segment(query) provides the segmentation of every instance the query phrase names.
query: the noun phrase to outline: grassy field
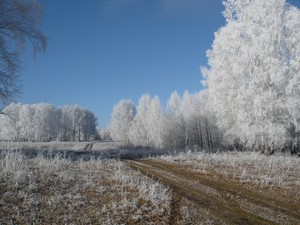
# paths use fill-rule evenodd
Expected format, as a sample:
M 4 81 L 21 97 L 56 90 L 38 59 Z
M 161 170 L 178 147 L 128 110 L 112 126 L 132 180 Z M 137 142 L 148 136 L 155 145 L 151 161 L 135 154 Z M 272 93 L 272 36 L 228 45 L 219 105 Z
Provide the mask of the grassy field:
M 250 224 L 300 224 L 300 179 L 300 158 L 282 154 L 267 156 L 254 152 L 237 152 L 223 151 L 214 153 L 203 151 L 162 151 L 158 152 L 148 149 L 122 149 L 121 143 L 0 143 L 0 224 L 175 224 L 179 225 L 188 224 L 242 224 L 246 222 Z M 124 160 L 101 158 L 101 151 L 111 149 L 114 156 L 122 154 L 133 160 Z M 31 149 L 37 149 L 34 155 L 24 153 Z M 151 155 L 155 156 L 141 160 L 140 155 Z M 68 150 L 69 156 L 73 153 L 72 157 L 66 157 L 64 149 Z M 95 152 L 100 152 L 99 157 L 95 157 Z M 84 150 L 89 145 L 91 150 Z M 165 154 L 161 156 L 154 155 Z
M 43 155 L 28 160 L 20 151 L 2 151 L 0 157 L 0 224 L 141 224 L 145 222 L 148 224 L 167 224 L 170 212 L 170 201 L 171 197 L 169 189 L 137 172 L 128 169 L 123 162 L 116 160 L 98 160 L 92 159 L 88 161 L 71 161 L 58 156 L 52 158 L 48 158 Z
M 76 151 L 79 150 L 83 150 L 88 146 L 92 147 L 88 150 L 101 150 L 116 149 L 120 148 L 124 144 L 116 142 L 66 142 L 52 141 L 50 142 L 0 142 L 0 149 L 11 150 L 26 150 L 30 149 L 41 150 L 72 150 Z
M 256 186 L 266 187 L 272 189 L 272 188 L 281 187 L 294 196 L 295 198 L 300 200 L 300 158 L 296 156 L 292 157 L 288 154 L 279 153 L 269 156 L 255 152 L 222 151 L 215 153 L 211 153 L 203 151 L 199 152 L 186 151 L 188 152 L 162 156 L 160 159 L 189 167 L 195 171 L 206 173 L 207 172 L 212 172 L 220 174 L 244 184 L 250 184 Z

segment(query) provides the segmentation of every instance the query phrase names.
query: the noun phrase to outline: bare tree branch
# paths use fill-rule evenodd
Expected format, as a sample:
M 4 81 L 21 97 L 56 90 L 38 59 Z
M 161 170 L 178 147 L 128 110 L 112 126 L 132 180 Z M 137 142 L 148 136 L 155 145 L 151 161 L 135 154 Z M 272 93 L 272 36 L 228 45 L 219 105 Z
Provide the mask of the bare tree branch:
M 38 0 L 0 0 L 0 102 L 4 105 L 12 101 L 20 92 L 20 79 L 19 79 L 21 67 L 20 57 L 25 49 L 27 43 L 30 43 L 33 49 L 34 55 L 39 52 L 44 51 L 47 45 L 47 41 L 46 37 L 41 30 L 40 27 L 42 20 L 43 13 Z

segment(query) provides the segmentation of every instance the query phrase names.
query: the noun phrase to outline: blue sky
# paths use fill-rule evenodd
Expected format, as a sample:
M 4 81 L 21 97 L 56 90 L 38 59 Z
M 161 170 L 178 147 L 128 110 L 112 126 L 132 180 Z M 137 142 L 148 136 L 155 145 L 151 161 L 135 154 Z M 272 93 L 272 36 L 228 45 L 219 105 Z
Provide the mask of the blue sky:
M 174 90 L 182 93 L 186 90 L 193 92 L 201 91 L 201 81 L 200 66 L 207 65 L 206 50 L 210 48 L 214 38 L 213 33 L 219 29 L 224 23 L 222 15 L 223 6 L 221 0 L 78 0 L 41 0 L 44 10 L 44 17 L 43 30 L 49 39 L 48 46 L 45 53 L 38 55 L 34 60 L 29 49 L 24 55 L 23 60 L 22 83 L 23 81 L 22 95 L 15 101 L 27 104 L 46 102 L 59 106 L 74 104 L 78 104 L 93 111 L 98 118 L 100 127 L 104 127 L 109 124 L 112 108 L 120 99 L 132 99 L 136 104 L 141 94 L 148 93 L 153 96 L 158 95 L 163 105 Z M 289 3 L 300 6 L 300 0 L 294 0 Z

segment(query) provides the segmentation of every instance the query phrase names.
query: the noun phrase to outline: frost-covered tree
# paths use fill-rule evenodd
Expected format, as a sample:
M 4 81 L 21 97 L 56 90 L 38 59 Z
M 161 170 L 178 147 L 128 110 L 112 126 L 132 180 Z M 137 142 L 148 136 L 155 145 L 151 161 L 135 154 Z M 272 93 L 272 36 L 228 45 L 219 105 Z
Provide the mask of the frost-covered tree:
M 220 133 L 215 123 L 215 118 L 210 110 L 208 110 L 207 97 L 207 91 L 203 91 L 195 94 L 191 94 L 186 91 L 182 97 L 175 91 L 170 97 L 165 111 L 157 95 L 153 98 L 148 94 L 142 95 L 137 106 L 137 112 L 133 113 L 134 105 L 131 101 L 125 100 L 121 100 L 114 108 L 112 115 L 112 121 L 109 128 L 114 140 L 120 140 L 132 145 L 137 146 L 149 147 L 158 149 L 167 148 L 182 148 L 187 146 L 192 147 L 198 146 L 200 148 L 211 148 L 219 146 L 221 138 Z
M 34 115 L 33 119 L 34 127 L 34 139 L 35 141 L 44 142 L 55 140 L 58 135 L 58 125 L 57 121 L 59 121 L 59 118 L 57 118 L 57 110 L 55 106 L 50 104 L 44 103 L 39 103 L 41 104 L 36 104 L 31 106 L 34 108 Z
M 147 116 L 151 102 L 151 98 L 149 94 L 143 94 L 139 100 L 139 101 L 137 109 L 137 113 L 134 119 L 130 128 L 129 135 L 130 142 L 136 146 L 150 146 L 150 137 L 148 128 L 148 124 L 147 119 L 148 121 L 148 116 Z
M 60 136 L 60 140 L 65 141 L 87 141 L 93 139 L 97 136 L 97 132 L 96 128 L 97 124 L 97 119 L 94 114 L 90 111 L 86 109 L 84 109 L 78 105 L 68 105 L 70 106 L 66 106 L 62 107 L 61 112 L 61 120 Z
M 100 140 L 104 142 L 111 142 L 112 140 L 112 139 L 109 129 L 98 129 L 98 135 Z
M 11 104 L 3 109 L 3 114 L 0 115 L 0 140 L 5 141 L 24 141 L 43 142 L 56 140 L 67 141 L 87 141 L 94 140 L 97 136 L 96 125 L 97 127 L 97 119 L 92 112 L 77 105 L 71 106 L 66 106 L 62 108 L 58 108 L 53 105 L 45 103 L 31 105 Z
M 109 130 L 112 137 L 114 141 L 122 141 L 126 143 L 127 144 L 130 142 L 129 137 L 129 130 L 131 126 L 133 120 L 136 114 L 136 109 L 134 103 L 130 100 L 121 100 L 119 103 L 114 106 L 113 111 L 111 117 L 111 122 L 109 126 Z
M 173 92 L 168 101 L 167 106 L 168 142 L 171 147 L 175 148 L 189 146 L 191 147 L 197 145 L 200 149 L 207 148 L 212 148 L 219 145 L 220 135 L 216 126 L 213 122 L 213 118 L 212 113 L 208 110 L 207 103 L 207 91 L 203 91 L 199 93 L 193 94 L 186 91 L 181 98 L 177 92 Z
M 176 148 L 185 146 L 185 123 L 182 112 L 181 101 L 181 96 L 176 92 L 178 91 L 174 91 L 168 100 L 166 109 L 167 125 L 168 129 L 167 130 L 167 140 L 169 147 Z
M 81 133 L 81 141 L 89 141 L 97 139 L 97 117 L 90 111 L 86 109 L 82 109 L 83 113 L 83 117 L 80 124 L 79 125 Z
M 62 115 L 61 120 L 62 131 L 61 133 L 63 142 L 64 141 L 80 141 L 81 137 L 80 124 L 83 117 L 83 114 L 80 106 L 78 105 L 71 105 L 67 106 L 62 107 Z
M 165 147 L 165 143 L 166 125 L 165 115 L 159 99 L 156 95 L 152 100 L 150 94 L 146 94 L 141 96 L 137 109 L 137 113 L 131 125 L 129 133 L 129 137 L 130 143 L 134 145 L 134 146 L 138 146 L 151 147 L 159 149 Z
M 22 106 L 21 104 L 17 104 L 13 103 L 3 109 L 3 115 L 0 115 L 1 126 L 0 129 L 1 140 L 8 141 L 19 141 L 20 139 L 20 124 L 19 120 L 20 116 L 20 110 Z
M 31 105 L 25 104 L 27 105 L 21 105 L 21 106 L 19 114 L 19 122 L 20 136 L 20 140 L 23 141 L 35 141 L 35 134 L 34 136 L 35 127 L 37 124 L 34 119 L 35 115 L 35 109 Z
M 290 6 L 289 10 L 286 13 L 285 34 L 286 44 L 285 49 L 287 49 L 287 61 L 288 71 L 286 81 L 287 82 L 286 89 L 286 95 L 287 109 L 289 113 L 290 129 L 289 137 L 292 145 L 299 147 L 299 133 L 300 111 L 300 68 L 299 64 L 300 60 L 300 49 L 299 45 L 300 39 L 300 13 L 298 8 Z
M 200 147 L 201 148 L 213 148 L 220 147 L 221 145 L 222 138 L 222 134 L 218 128 L 216 123 L 216 119 L 215 116 L 208 103 L 208 91 L 206 90 L 202 90 L 202 91 L 196 94 L 195 97 L 194 110 L 194 114 L 192 117 L 192 122 L 194 119 L 196 137 L 198 137 L 197 139 L 197 143 Z
M 147 132 L 149 136 L 149 138 L 150 146 L 158 149 L 162 149 L 165 145 L 166 124 L 165 115 L 161 104 L 159 99 L 156 95 L 151 101 L 148 109 L 147 116 Z
M 203 74 L 206 78 L 205 82 L 208 87 L 209 103 L 217 118 L 218 126 L 223 130 L 228 144 L 236 141 L 246 147 L 266 149 L 276 147 L 281 148 L 291 137 L 287 132 L 294 126 L 294 133 L 298 133 L 299 110 L 299 81 L 300 69 L 299 65 L 300 37 L 299 32 L 300 22 L 299 17 L 300 13 L 298 9 L 290 5 L 284 0 L 228 0 L 224 2 L 225 7 L 224 16 L 227 24 L 216 32 L 212 48 L 207 54 L 209 67 L 202 70 Z

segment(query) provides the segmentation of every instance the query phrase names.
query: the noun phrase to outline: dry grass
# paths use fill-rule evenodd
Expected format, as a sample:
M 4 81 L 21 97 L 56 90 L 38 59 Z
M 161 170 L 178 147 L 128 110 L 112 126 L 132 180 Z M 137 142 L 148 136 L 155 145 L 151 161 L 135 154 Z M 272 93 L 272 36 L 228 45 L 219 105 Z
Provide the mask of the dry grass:
M 80 150 L 85 148 L 87 144 L 91 143 L 89 142 L 66 142 L 52 141 L 50 142 L 0 142 L 0 149 L 11 150 L 25 150 L 29 149 L 44 150 Z
M 144 174 L 159 180 L 170 187 L 172 190 L 171 214 L 173 219 L 170 224 L 253 224 L 273 224 L 296 225 L 300 224 L 300 215 L 299 200 L 292 195 L 282 194 L 281 190 L 287 190 L 286 187 L 274 187 L 270 188 L 264 185 L 254 187 L 248 183 L 242 183 L 238 179 L 234 179 L 229 177 L 223 173 L 214 171 L 215 165 L 212 164 L 204 170 L 195 169 L 184 161 L 176 159 L 175 161 L 165 161 L 157 159 L 146 159 L 138 161 L 130 161 L 130 166 L 140 171 Z M 294 191 L 300 191 L 296 187 Z
M 4 151 L 0 153 L 0 224 L 145 224 L 167 224 L 170 212 L 170 191 L 159 183 L 141 175 L 140 173 L 128 169 L 123 162 L 115 160 L 98 160 L 94 159 L 87 161 L 80 160 L 73 162 L 67 159 L 57 156 L 53 158 L 48 158 L 41 155 L 32 159 L 27 159 L 20 151 Z
M 214 153 L 204 152 L 206 151 L 198 152 L 186 151 L 188 152 L 165 156 L 159 158 L 173 163 L 187 166 L 197 172 L 206 173 L 212 173 L 221 174 L 227 177 L 235 180 L 247 185 L 248 184 L 254 187 L 258 187 L 272 189 L 278 188 L 298 200 L 300 200 L 300 179 L 299 181 L 300 173 L 300 158 L 295 157 L 285 154 L 277 154 L 270 156 L 263 155 L 256 152 L 238 152 L 234 151 L 232 152 L 226 151 Z
M 119 142 L 68 142 L 52 141 L 50 142 L 0 142 L 0 149 L 4 150 L 28 150 L 32 149 L 39 150 L 72 150 L 76 151 L 79 150 L 83 150 L 88 146 L 86 145 L 91 145 L 92 148 L 88 150 L 106 150 L 119 149 L 126 145 L 123 144 L 125 143 Z

